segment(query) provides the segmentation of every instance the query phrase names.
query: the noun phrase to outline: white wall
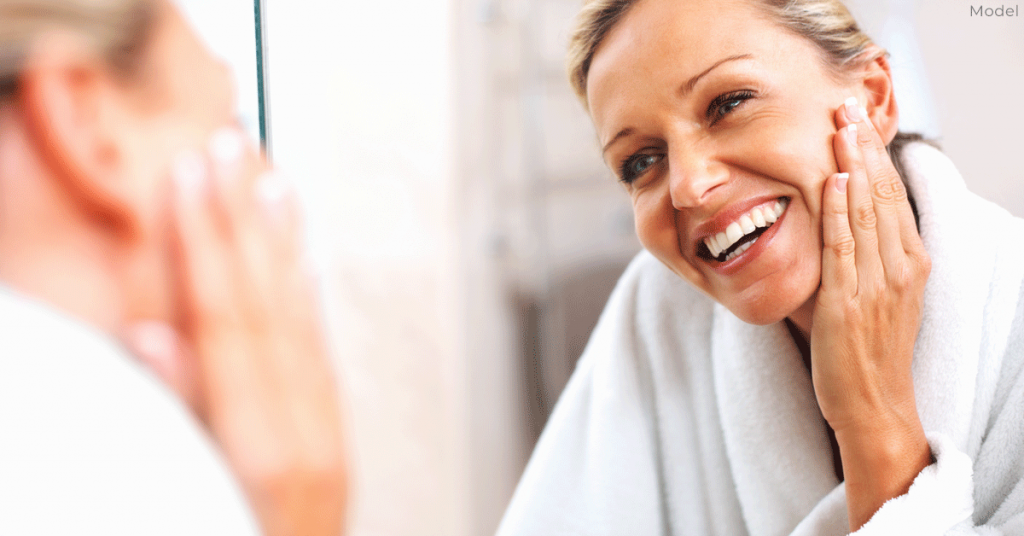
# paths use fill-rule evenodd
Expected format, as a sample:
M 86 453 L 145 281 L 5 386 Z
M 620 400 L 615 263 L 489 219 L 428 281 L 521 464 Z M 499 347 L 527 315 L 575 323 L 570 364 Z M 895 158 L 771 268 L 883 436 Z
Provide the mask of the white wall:
M 392 0 L 385 2 L 327 2 L 316 0 L 268 0 L 266 18 L 273 152 L 276 164 L 295 179 L 308 209 L 310 241 L 326 272 L 335 339 L 350 408 L 356 489 L 352 525 L 354 535 L 418 535 L 459 536 L 467 533 L 465 446 L 465 355 L 460 348 L 460 317 L 451 207 L 452 196 L 451 7 L 449 0 Z
M 935 138 L 961 171 L 971 190 L 1003 206 L 1018 216 L 1024 217 L 1024 164 L 1020 157 L 1024 144 L 1024 107 L 1017 104 L 1024 87 L 1024 14 L 1009 19 L 970 17 L 970 6 L 998 7 L 1001 3 L 979 3 L 956 0 L 853 0 L 847 2 L 868 33 L 891 52 L 904 128 L 922 131 Z

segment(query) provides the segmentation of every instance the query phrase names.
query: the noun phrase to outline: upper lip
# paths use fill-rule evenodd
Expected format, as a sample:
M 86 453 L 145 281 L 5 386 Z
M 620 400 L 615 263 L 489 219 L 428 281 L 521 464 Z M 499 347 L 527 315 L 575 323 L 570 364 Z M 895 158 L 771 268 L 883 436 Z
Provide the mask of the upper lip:
M 710 218 L 695 227 L 692 235 L 693 237 L 691 242 L 694 246 L 694 250 L 698 249 L 705 238 L 724 232 L 728 226 L 753 209 L 758 206 L 784 197 L 785 196 L 767 194 L 761 196 L 753 197 L 727 206 L 717 212 Z

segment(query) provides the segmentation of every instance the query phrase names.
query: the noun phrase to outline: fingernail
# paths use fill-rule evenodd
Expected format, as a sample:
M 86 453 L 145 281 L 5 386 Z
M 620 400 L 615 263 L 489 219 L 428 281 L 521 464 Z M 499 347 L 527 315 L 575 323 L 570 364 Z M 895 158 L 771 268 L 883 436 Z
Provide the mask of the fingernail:
M 229 185 L 239 180 L 239 163 L 245 150 L 245 140 L 240 132 L 227 126 L 216 131 L 210 138 L 207 145 L 207 149 L 216 165 L 216 171 L 215 176 L 222 182 Z
M 240 133 L 233 129 L 225 127 L 217 130 L 211 137 L 208 144 L 208 149 L 212 157 L 218 164 L 226 166 L 234 164 L 239 161 L 244 151 L 244 146 L 245 142 Z
M 185 200 L 194 200 L 201 196 L 206 187 L 207 175 L 206 165 L 201 155 L 193 151 L 186 151 L 179 155 L 175 160 L 172 166 L 172 176 L 177 187 L 176 189 L 180 197 Z
M 849 119 L 854 122 L 858 122 L 862 120 L 864 116 L 861 113 L 861 109 L 855 97 L 850 97 L 844 102 L 846 109 L 846 114 Z
M 846 127 L 846 136 L 849 143 L 856 146 L 858 142 L 857 137 L 857 123 L 852 123 Z
M 275 223 L 281 223 L 286 217 L 287 203 L 292 191 L 292 187 L 289 181 L 276 171 L 270 171 L 261 176 L 258 180 L 256 187 L 256 194 L 267 213 Z
M 837 177 L 835 184 L 836 188 L 839 193 L 845 194 L 847 190 L 847 185 L 849 177 L 849 173 L 840 173 Z

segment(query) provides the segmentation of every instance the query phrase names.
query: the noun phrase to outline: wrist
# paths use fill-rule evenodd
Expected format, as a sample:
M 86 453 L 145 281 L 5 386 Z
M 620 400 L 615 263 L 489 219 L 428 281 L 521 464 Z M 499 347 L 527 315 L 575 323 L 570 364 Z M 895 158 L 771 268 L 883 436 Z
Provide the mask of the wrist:
M 847 396 L 835 401 L 827 407 L 822 407 L 823 415 L 831 428 L 838 434 L 843 433 L 852 438 L 867 435 L 889 436 L 921 427 L 919 416 L 917 411 L 913 380 L 909 373 L 906 378 L 893 378 L 881 385 L 877 382 L 865 382 L 849 386 L 846 390 Z
M 896 423 L 880 424 L 867 428 L 836 430 L 836 438 L 843 460 L 844 468 L 850 463 L 871 471 L 863 471 L 869 474 L 883 474 L 886 470 L 903 465 L 909 460 L 919 461 L 925 459 L 930 463 L 931 453 L 923 428 L 919 421 L 911 424 Z M 916 470 L 915 474 L 929 464 L 927 463 Z M 857 471 L 850 476 L 854 476 L 861 471 Z
M 931 450 L 920 422 L 916 415 L 912 423 L 904 420 L 879 419 L 870 426 L 837 430 L 836 437 L 843 465 L 851 530 L 856 530 L 866 523 L 885 502 L 906 493 L 919 473 L 932 462 Z

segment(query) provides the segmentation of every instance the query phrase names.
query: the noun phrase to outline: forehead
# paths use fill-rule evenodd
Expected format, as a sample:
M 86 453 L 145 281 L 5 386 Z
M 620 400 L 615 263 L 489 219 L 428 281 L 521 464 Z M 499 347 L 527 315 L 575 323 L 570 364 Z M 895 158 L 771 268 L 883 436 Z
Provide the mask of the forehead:
M 794 62 L 793 54 L 808 53 L 816 57 L 812 44 L 794 35 L 773 21 L 751 0 L 639 0 L 609 32 L 595 52 L 588 75 L 587 94 L 594 121 L 600 125 L 610 105 L 631 101 L 674 95 L 686 81 L 722 59 L 734 56 L 751 55 L 759 67 L 783 69 Z

